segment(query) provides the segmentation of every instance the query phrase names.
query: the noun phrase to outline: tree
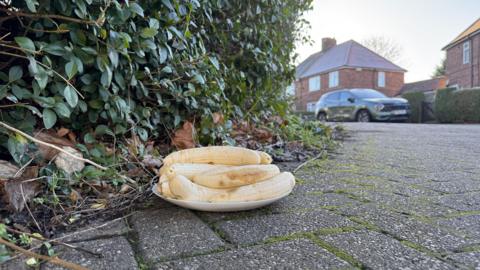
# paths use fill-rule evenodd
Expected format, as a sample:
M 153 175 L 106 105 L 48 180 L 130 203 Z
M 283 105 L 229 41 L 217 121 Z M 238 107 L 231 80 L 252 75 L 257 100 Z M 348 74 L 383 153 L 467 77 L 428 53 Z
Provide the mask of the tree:
M 446 73 L 446 59 L 444 56 L 441 61 L 441 63 L 436 66 L 434 71 L 432 75 L 432 78 L 440 76 L 444 76 Z
M 399 63 L 403 59 L 401 59 L 403 52 L 403 48 L 394 40 L 384 36 L 374 36 L 367 38 L 362 41 L 362 45 L 363 45 L 381 56 L 394 63 Z

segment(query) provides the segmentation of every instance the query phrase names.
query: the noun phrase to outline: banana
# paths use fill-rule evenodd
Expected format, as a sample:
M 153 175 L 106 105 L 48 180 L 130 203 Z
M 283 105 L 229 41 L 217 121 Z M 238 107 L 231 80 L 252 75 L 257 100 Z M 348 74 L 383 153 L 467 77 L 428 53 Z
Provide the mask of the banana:
M 236 202 L 253 201 L 274 198 L 289 192 L 293 189 L 295 182 L 294 176 L 288 172 L 284 172 L 264 181 L 257 183 L 236 188 L 226 189 L 215 189 L 202 186 L 194 183 L 184 176 L 182 175 L 175 175 L 170 178 L 169 186 L 172 193 L 183 200 L 194 201 L 217 202 Z
M 192 179 L 194 176 L 202 174 L 207 172 L 214 171 L 220 169 L 230 168 L 230 166 L 226 165 L 214 165 L 210 164 L 190 163 L 175 163 L 164 170 L 164 174 L 167 173 L 168 169 L 170 169 L 170 176 L 172 173 L 183 175 L 190 179 Z
M 261 160 L 260 161 L 261 164 L 271 164 L 273 160 L 271 156 L 267 153 L 262 151 L 256 151 L 259 155 Z
M 164 175 L 160 177 L 159 181 L 156 186 L 158 192 L 164 196 L 167 197 L 172 198 L 175 196 L 171 193 L 169 185 L 169 181 L 166 175 Z
M 175 170 L 174 173 L 186 176 L 188 178 L 195 183 L 206 187 L 215 188 L 232 188 L 252 184 L 263 181 L 279 174 L 280 172 L 279 168 L 275 165 L 245 165 L 243 166 L 232 166 L 216 168 L 200 173 L 196 173 L 192 175 L 183 174 Z
M 164 160 L 164 166 L 169 166 L 175 163 L 198 163 L 232 165 L 251 165 L 260 164 L 261 160 L 260 156 L 256 151 L 247 149 L 245 148 L 229 146 L 211 146 L 207 147 L 194 148 L 182 150 L 169 154 Z

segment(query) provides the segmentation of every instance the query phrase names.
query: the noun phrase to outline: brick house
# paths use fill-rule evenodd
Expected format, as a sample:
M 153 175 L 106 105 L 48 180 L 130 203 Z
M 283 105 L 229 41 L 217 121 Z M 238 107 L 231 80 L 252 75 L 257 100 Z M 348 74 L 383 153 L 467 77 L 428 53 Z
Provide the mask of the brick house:
M 340 89 L 366 88 L 378 90 L 389 96 L 396 96 L 404 85 L 404 74 L 406 70 L 394 64 L 353 40 L 348 41 L 337 45 L 335 39 L 331 38 L 322 38 L 322 50 L 310 56 L 297 67 L 295 85 L 295 106 L 297 111 L 312 111 L 320 96 L 328 92 Z
M 451 42 L 442 49 L 446 51 L 446 75 L 448 79 L 448 87 L 467 88 L 480 87 L 480 18 L 459 35 Z

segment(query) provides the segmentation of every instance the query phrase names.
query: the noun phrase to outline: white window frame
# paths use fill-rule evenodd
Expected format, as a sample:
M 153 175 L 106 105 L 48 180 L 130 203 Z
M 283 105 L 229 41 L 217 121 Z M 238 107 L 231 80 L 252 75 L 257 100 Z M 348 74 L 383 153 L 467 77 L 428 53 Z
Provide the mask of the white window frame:
M 385 87 L 386 85 L 386 76 L 385 72 L 378 72 L 377 85 L 379 87 Z
M 339 85 L 339 72 L 337 71 L 333 71 L 329 73 L 329 88 L 336 87 Z
M 471 52 L 470 45 L 470 41 L 467 41 L 463 43 L 463 64 L 466 64 L 470 63 L 470 56 Z
M 318 91 L 321 89 L 321 79 L 320 75 L 318 75 L 309 78 L 309 92 Z
M 307 112 L 314 112 L 316 107 L 316 102 L 308 102 L 306 108 Z

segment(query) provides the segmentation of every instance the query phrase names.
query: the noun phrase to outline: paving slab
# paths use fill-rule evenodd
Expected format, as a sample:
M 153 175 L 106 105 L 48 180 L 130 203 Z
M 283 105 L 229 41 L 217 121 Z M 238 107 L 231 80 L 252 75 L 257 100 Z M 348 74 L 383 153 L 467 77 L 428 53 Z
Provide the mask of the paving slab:
M 225 244 L 220 237 L 216 234 L 203 222 L 195 215 L 191 211 L 175 207 L 142 211 L 135 214 L 130 218 L 130 222 L 137 235 L 136 244 L 141 257 L 149 262 L 153 262 L 164 259 L 173 258 L 190 254 L 207 252 L 221 248 Z
M 79 229 L 74 232 L 67 232 L 58 236 L 60 241 L 98 254 L 98 256 L 78 250 L 58 245 L 54 247 L 55 254 L 61 259 L 78 264 L 89 269 L 138 269 L 137 263 L 135 259 L 135 254 L 130 244 L 125 237 L 129 230 L 124 219 L 118 219 L 111 221 L 97 221 Z M 55 270 L 64 268 L 50 263 L 46 263 L 42 265 L 41 269 Z
M 442 205 L 458 210 L 463 211 L 480 211 L 480 192 L 471 192 L 471 193 L 448 195 L 442 196 L 437 198 L 437 202 Z M 480 186 L 480 182 L 478 185 Z
M 352 226 L 358 226 L 358 225 L 339 215 L 334 214 L 327 210 L 320 209 L 318 210 L 294 213 L 285 213 L 268 215 L 254 216 L 236 220 L 231 220 L 218 222 L 215 226 L 221 231 L 230 242 L 236 244 L 249 244 L 256 243 L 269 239 L 267 238 L 286 236 L 294 233 L 311 232 L 328 228 L 336 228 Z
M 460 231 L 464 233 L 468 236 L 474 239 L 480 239 L 480 215 L 467 215 L 451 218 L 439 219 L 435 222 L 439 226 L 443 226 L 449 228 L 453 230 Z M 478 240 L 479 245 L 480 244 L 480 240 Z
M 224 220 L 239 219 L 256 215 L 263 215 L 281 213 L 289 213 L 297 211 L 301 211 L 317 209 L 322 207 L 327 208 L 351 205 L 357 205 L 359 202 L 350 198 L 343 194 L 328 193 L 324 194 L 297 194 L 293 193 L 283 199 L 261 209 L 256 210 L 235 212 L 231 213 L 213 212 L 203 212 L 197 211 L 194 213 L 207 223 L 212 223 Z
M 465 238 L 462 234 L 458 234 L 435 225 L 421 222 L 408 215 L 396 212 L 372 204 L 368 204 L 357 207 L 353 207 L 341 210 L 344 214 L 356 216 L 362 220 L 374 225 L 380 229 L 387 232 L 392 235 L 401 239 L 409 241 L 436 252 L 443 252 L 456 250 L 464 246 L 475 243 L 475 240 Z
M 110 270 L 108 269 L 128 270 L 133 269 L 131 270 L 139 269 L 135 257 L 134 251 L 125 237 L 112 237 L 114 238 L 101 239 L 90 241 L 83 241 L 74 245 L 102 255 L 100 258 L 90 254 L 71 249 L 66 247 L 60 246 L 55 249 L 57 256 L 64 260 L 78 264 L 89 269 Z M 65 268 L 59 266 L 47 263 L 42 266 L 42 269 L 49 270 L 60 270 Z
M 352 256 L 366 267 L 372 269 L 455 269 L 453 266 L 432 257 L 430 257 L 411 248 L 403 245 L 398 241 L 388 236 L 376 232 L 368 231 L 356 232 L 343 233 L 334 235 L 320 236 L 321 239 Z
M 275 243 L 244 248 L 231 250 L 223 252 L 189 258 L 166 262 L 155 265 L 154 269 L 255 269 L 354 269 L 351 265 L 310 241 L 305 239 L 298 239 L 296 240 L 284 241 Z
M 450 259 L 451 259 L 468 267 L 471 269 L 480 269 L 480 251 L 476 251 L 477 252 L 454 253 L 456 254 L 449 255 L 445 258 Z

